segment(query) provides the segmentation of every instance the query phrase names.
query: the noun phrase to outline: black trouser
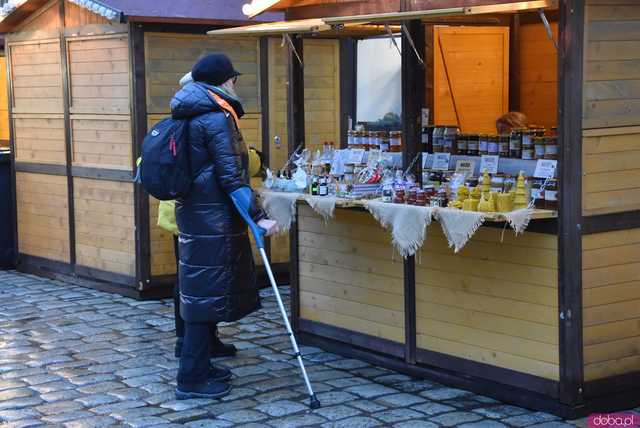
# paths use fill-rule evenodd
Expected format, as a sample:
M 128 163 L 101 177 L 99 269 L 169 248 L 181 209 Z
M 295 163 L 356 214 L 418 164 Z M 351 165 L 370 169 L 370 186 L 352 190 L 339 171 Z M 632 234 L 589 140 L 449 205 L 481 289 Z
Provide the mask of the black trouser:
M 215 325 L 208 323 L 189 323 L 187 322 L 185 326 L 185 334 L 184 339 L 177 377 L 178 386 L 194 386 L 206 383 L 210 367 L 209 358 L 211 349 L 212 339 L 211 332 Z

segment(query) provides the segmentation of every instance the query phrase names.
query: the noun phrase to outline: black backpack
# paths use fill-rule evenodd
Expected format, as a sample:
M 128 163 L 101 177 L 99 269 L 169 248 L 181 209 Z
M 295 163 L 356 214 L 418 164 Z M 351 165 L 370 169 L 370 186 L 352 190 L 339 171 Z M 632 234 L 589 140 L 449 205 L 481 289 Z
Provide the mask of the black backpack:
M 166 118 L 155 125 L 149 133 L 144 138 L 141 157 L 138 161 L 138 177 L 144 188 L 150 195 L 159 200 L 170 200 L 182 198 L 188 196 L 192 183 L 189 159 L 189 148 L 187 140 L 189 121 Z

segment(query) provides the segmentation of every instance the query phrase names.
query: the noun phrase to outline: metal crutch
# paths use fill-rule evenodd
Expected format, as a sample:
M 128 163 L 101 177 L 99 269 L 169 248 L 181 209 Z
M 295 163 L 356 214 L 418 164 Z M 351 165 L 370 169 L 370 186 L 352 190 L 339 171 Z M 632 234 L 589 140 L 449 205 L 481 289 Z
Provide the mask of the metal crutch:
M 260 253 L 275 296 L 290 339 L 294 354 L 298 362 L 310 397 L 310 401 L 309 405 L 311 409 L 319 409 L 321 405 L 313 390 L 304 365 L 303 360 L 288 318 L 287 314 L 264 247 L 264 231 L 256 224 L 248 213 L 252 198 L 252 190 L 246 186 L 231 193 L 230 196 L 236 208 L 251 230 Z

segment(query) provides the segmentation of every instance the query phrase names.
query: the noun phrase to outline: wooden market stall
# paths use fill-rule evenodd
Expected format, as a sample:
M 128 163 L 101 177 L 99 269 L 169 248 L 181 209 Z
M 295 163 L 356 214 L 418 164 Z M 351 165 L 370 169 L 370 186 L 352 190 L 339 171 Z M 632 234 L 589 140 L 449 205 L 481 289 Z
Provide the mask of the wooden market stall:
M 355 356 L 386 367 L 471 390 L 517 404 L 571 417 L 638 406 L 640 399 L 640 108 L 637 102 L 640 79 L 640 6 L 633 0 L 568 0 L 519 3 L 493 0 L 339 1 L 253 1 L 252 16 L 267 10 L 284 10 L 287 19 L 276 31 L 288 33 L 292 41 L 289 62 L 289 149 L 308 141 L 304 96 L 307 83 L 302 64 L 309 58 L 302 41 L 338 36 L 353 24 L 381 23 L 404 24 L 403 47 L 414 41 L 416 49 L 402 49 L 402 81 L 404 152 L 405 166 L 420 151 L 422 107 L 429 107 L 436 116 L 449 120 L 452 93 L 456 92 L 458 120 L 477 121 L 476 127 L 488 126 L 484 111 L 491 109 L 491 120 L 510 110 L 522 110 L 536 123 L 559 128 L 559 211 L 556 219 L 532 221 L 524 235 L 502 234 L 502 228 L 482 226 L 460 253 L 453 253 L 438 225 L 429 227 L 426 242 L 415 256 L 403 259 L 395 254 L 387 232 L 364 209 L 340 208 L 328 223 L 305 204 L 298 204 L 297 222 L 291 231 L 292 321 L 300 340 L 341 354 Z M 276 30 L 268 26 L 209 33 L 214 36 Z M 463 58 L 465 67 L 452 60 L 443 80 L 441 67 L 444 58 Z M 538 7 L 551 22 L 548 29 L 541 23 Z M 440 50 L 441 34 L 446 36 L 447 50 Z M 464 44 L 467 35 L 472 33 L 475 44 Z M 486 81 L 477 77 L 492 69 Z
M 247 113 L 241 124 L 246 143 L 264 152 L 267 162 L 277 168 L 287 159 L 287 148 L 274 143 L 277 137 L 286 142 L 286 54 L 277 41 L 257 37 L 218 41 L 205 36 L 206 29 L 247 23 L 237 2 L 206 0 L 188 3 L 163 0 L 154 2 L 49 0 L 28 0 L 0 20 L 0 33 L 6 33 L 7 73 L 9 77 L 9 108 L 15 189 L 16 243 L 20 270 L 52 275 L 64 274 L 78 277 L 90 285 L 138 297 L 164 296 L 175 281 L 175 260 L 172 237 L 156 225 L 158 202 L 133 183 L 134 167 L 147 128 L 170 113 L 169 102 L 181 78 L 201 56 L 215 51 L 227 53 L 243 75 L 238 82 L 238 92 L 243 99 Z M 334 77 L 339 66 L 339 44 L 335 41 L 310 41 L 308 49 L 317 51 L 318 62 L 308 68 L 319 79 L 308 93 L 323 91 L 322 100 L 308 109 L 316 127 L 314 136 L 331 141 L 339 137 L 338 79 Z M 276 272 L 285 278 L 288 272 L 288 241 L 286 237 L 272 240 L 271 246 Z M 260 18 L 267 21 L 282 17 L 274 12 Z

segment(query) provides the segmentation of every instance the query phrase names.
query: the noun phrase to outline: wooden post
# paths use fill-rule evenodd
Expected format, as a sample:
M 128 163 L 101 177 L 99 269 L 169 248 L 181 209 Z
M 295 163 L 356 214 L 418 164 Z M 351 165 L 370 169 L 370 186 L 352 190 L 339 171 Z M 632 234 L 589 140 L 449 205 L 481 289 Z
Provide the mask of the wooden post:
M 519 59 L 520 45 L 520 16 L 516 13 L 511 18 L 509 36 L 510 40 L 509 43 L 510 49 L 509 58 L 509 111 L 519 111 L 521 108 L 520 104 L 521 104 L 520 96 L 521 66 Z
M 129 23 L 130 74 L 131 92 L 131 103 L 132 151 L 133 171 L 137 168 L 136 161 L 141 155 L 142 144 L 147 131 L 147 120 L 145 66 L 144 30 L 139 24 Z M 151 276 L 149 197 L 140 183 L 134 183 L 134 212 L 136 236 L 136 283 L 139 291 L 145 290 L 150 282 Z
M 352 125 L 354 125 L 356 120 L 357 98 L 357 40 L 350 38 L 340 38 L 340 89 L 340 148 L 347 148 L 347 131 L 349 127 L 349 118 L 352 118 Z
M 15 135 L 13 112 L 13 98 L 12 69 L 11 48 L 5 38 L 5 45 L 7 86 L 9 130 L 10 139 L 11 181 L 11 200 L 13 217 L 12 220 L 12 227 L 14 242 L 13 264 L 17 266 L 19 254 L 19 243 L 17 209 L 17 188 L 16 163 L 15 156 L 16 152 Z
M 263 156 L 263 161 L 266 166 L 270 168 L 270 126 L 269 95 L 269 38 L 264 36 L 259 38 L 259 68 L 260 90 L 261 134 L 261 149 Z M 265 251 L 270 261 L 271 259 L 271 237 L 266 237 L 264 241 L 265 245 Z
M 425 69 L 418 59 L 417 55 L 424 60 L 425 52 L 425 36 L 424 27 L 419 19 L 406 24 L 417 51 L 416 55 L 407 37 L 403 34 L 402 45 L 401 71 L 402 81 L 402 126 L 404 142 L 403 161 L 404 168 L 408 167 L 415 157 L 421 150 L 421 117 L 422 109 L 425 104 L 426 89 L 425 84 Z M 415 255 L 404 260 L 405 333 L 405 361 L 411 364 L 416 363 L 416 328 Z M 413 170 L 417 179 L 421 180 L 421 162 L 417 161 Z
M 304 61 L 303 40 L 302 35 L 291 35 L 293 46 L 298 53 L 298 57 L 290 46 L 288 58 L 288 141 L 289 156 L 299 146 L 304 148 L 305 142 L 304 84 L 303 66 L 298 59 Z M 290 263 L 291 269 L 290 273 L 291 295 L 291 322 L 293 330 L 297 332 L 299 327 L 300 302 L 299 297 L 299 269 L 298 236 L 297 209 L 296 218 L 290 233 Z
M 72 167 L 73 154 L 70 109 L 70 99 L 71 95 L 69 81 L 70 77 L 69 72 L 69 60 L 67 50 L 67 45 L 64 32 L 65 14 L 65 2 L 61 1 L 59 5 L 60 29 L 59 39 L 60 45 L 60 56 L 62 80 L 63 92 L 62 96 L 63 102 L 65 142 L 67 189 L 69 236 L 69 250 L 70 254 L 69 263 L 72 272 L 76 272 L 75 217 L 75 210 L 74 183 Z
M 563 0 L 560 4 L 558 73 L 559 77 L 558 100 L 558 115 L 560 154 L 559 167 L 559 244 L 558 277 L 559 295 L 559 369 L 560 373 L 559 396 L 562 403 L 575 406 L 583 402 L 583 383 L 584 379 L 583 358 L 582 299 L 582 209 L 581 205 L 582 185 L 582 117 L 584 0 Z

